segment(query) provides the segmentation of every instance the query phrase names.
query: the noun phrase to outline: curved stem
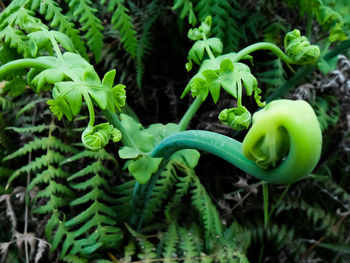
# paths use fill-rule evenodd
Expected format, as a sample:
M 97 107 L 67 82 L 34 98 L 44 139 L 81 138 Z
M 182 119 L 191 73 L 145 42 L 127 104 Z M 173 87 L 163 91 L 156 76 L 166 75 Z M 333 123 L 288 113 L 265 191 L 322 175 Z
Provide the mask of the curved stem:
M 0 67 L 0 78 L 4 77 L 6 75 L 12 71 L 13 71 L 26 68 L 32 68 L 47 69 L 52 67 L 53 65 L 49 64 L 51 63 L 46 63 L 41 61 L 37 59 L 19 59 L 7 63 L 4 65 Z
M 88 106 L 89 116 L 89 121 L 88 126 L 93 126 L 95 121 L 95 117 L 94 108 L 91 100 L 89 94 L 85 91 L 83 91 L 83 96 L 86 102 L 87 108 Z
M 117 114 L 112 112 L 108 110 L 102 110 L 103 113 L 107 119 L 115 128 L 119 129 L 122 134 L 122 138 L 121 141 L 123 145 L 135 148 L 137 149 L 138 148 L 134 142 L 135 141 L 131 138 L 119 119 Z
M 239 51 L 236 55 L 234 63 L 242 59 L 249 54 L 256 51 L 261 50 L 269 50 L 273 52 L 282 60 L 288 64 L 294 64 L 294 61 L 286 55 L 285 54 L 279 47 L 274 44 L 267 42 L 260 42 L 251 45 Z
M 159 157 L 170 158 L 172 154 L 181 149 L 196 149 L 205 151 L 213 154 L 229 162 L 244 171 L 261 180 L 278 184 L 289 184 L 301 180 L 311 173 L 317 164 L 320 157 L 322 142 L 322 134 L 316 116 L 311 107 L 305 101 L 297 101 L 281 100 L 265 107 L 265 111 L 260 111 L 253 124 L 244 141 L 244 149 L 241 143 L 229 137 L 213 132 L 197 130 L 179 132 L 164 139 L 154 148 L 150 155 L 152 157 Z M 273 150 L 279 147 L 277 143 L 284 143 L 277 140 L 271 140 L 271 131 L 281 129 L 285 129 L 289 138 L 289 152 L 285 159 L 279 162 L 278 167 L 271 169 L 263 169 L 245 156 L 254 155 L 254 151 L 258 152 L 257 159 L 261 158 L 261 152 L 267 155 Z M 264 144 L 265 137 L 271 145 L 265 145 L 265 149 L 259 147 Z M 253 153 L 248 150 L 253 148 Z
M 52 45 L 57 57 L 59 58 L 57 59 L 63 60 L 62 52 L 61 51 L 56 40 L 52 35 L 52 33 L 50 34 L 49 31 L 46 30 L 50 35 L 50 41 Z
M 179 131 L 185 131 L 188 126 L 191 120 L 198 110 L 202 104 L 203 102 L 202 98 L 199 96 L 197 96 L 182 118 L 179 123 Z
M 215 57 L 212 52 L 208 44 L 208 41 L 206 36 L 204 32 L 202 32 L 202 36 L 204 43 L 206 51 L 208 55 L 211 60 L 215 60 Z
M 290 171 L 285 169 L 286 164 L 281 169 L 280 167 L 270 170 L 266 170 L 259 167 L 253 162 L 245 157 L 242 151 L 242 144 L 238 141 L 226 136 L 213 132 L 198 130 L 194 130 L 190 131 L 185 131 L 177 133 L 166 138 L 157 145 L 150 154 L 153 157 L 160 157 L 169 158 L 177 151 L 183 149 L 195 149 L 205 151 L 213 154 L 229 162 L 235 166 L 257 178 L 271 183 L 284 184 L 291 183 L 290 180 L 285 178 Z M 295 162 L 294 165 L 298 165 Z

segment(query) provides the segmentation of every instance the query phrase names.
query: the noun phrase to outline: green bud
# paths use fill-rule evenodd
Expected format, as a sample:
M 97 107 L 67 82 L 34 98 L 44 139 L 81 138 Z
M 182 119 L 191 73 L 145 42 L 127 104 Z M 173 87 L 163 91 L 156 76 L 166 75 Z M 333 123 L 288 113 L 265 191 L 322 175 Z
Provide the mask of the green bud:
M 225 109 L 221 111 L 218 117 L 220 121 L 224 124 L 229 125 L 232 129 L 236 130 L 240 130 L 247 129 L 249 126 L 251 122 L 251 115 L 249 111 L 243 106 L 237 108 Z
M 284 40 L 285 52 L 287 56 L 294 60 L 295 64 L 303 65 L 304 64 L 310 64 L 315 63 L 318 59 L 320 55 L 320 51 L 318 46 L 314 45 L 310 45 L 310 43 L 306 37 L 300 35 L 300 31 L 296 29 L 292 31 L 288 33 L 287 33 Z

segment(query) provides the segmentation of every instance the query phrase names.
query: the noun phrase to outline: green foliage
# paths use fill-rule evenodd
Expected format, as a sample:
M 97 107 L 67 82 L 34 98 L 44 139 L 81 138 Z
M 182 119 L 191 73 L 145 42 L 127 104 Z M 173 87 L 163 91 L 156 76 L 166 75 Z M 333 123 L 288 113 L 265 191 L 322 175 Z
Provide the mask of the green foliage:
M 69 9 L 74 10 L 73 15 L 79 22 L 82 26 L 81 29 L 86 32 L 84 37 L 89 48 L 94 54 L 97 63 L 101 60 L 101 54 L 103 46 L 103 36 L 102 32 L 103 28 L 104 28 L 100 19 L 95 15 L 98 10 L 92 7 L 92 2 L 89 0 L 80 1 L 74 0 L 69 1 Z
M 313 63 L 317 61 L 320 55 L 320 51 L 318 46 L 314 45 L 310 45 L 310 44 L 306 37 L 300 35 L 300 31 L 296 29 L 292 31 L 287 33 L 284 40 L 284 44 L 286 55 L 291 58 L 297 63 L 295 64 L 308 64 Z
M 285 0 L 291 6 L 299 6 L 301 15 L 305 14 L 310 17 L 315 16 L 317 21 L 324 29 L 329 31 L 329 36 L 328 38 L 330 42 L 343 41 L 347 39 L 347 37 L 344 31 L 344 24 L 342 16 L 338 12 L 334 10 L 329 6 L 327 5 L 327 1 L 319 0 L 308 1 L 302 0 Z
M 338 103 L 335 97 L 329 96 L 325 97 L 318 96 L 314 104 L 316 114 L 317 114 L 320 125 L 322 130 L 324 131 L 330 126 L 334 126 L 338 122 L 340 114 L 340 108 Z
M 181 8 L 180 16 L 178 16 L 182 19 L 184 19 L 187 15 L 188 19 L 188 22 L 193 26 L 197 23 L 197 19 L 193 9 L 193 5 L 191 1 L 189 0 L 175 0 L 174 3 L 173 9 L 176 10 L 177 10 Z
M 124 0 L 111 0 L 108 4 L 108 10 L 113 13 L 111 20 L 111 22 L 114 28 L 117 29 L 120 35 L 120 39 L 126 51 L 134 58 L 136 54 L 137 41 L 136 34 L 133 23 L 132 24 L 132 19 L 128 14 L 129 10 L 124 6 Z
M 81 38 L 79 34 L 79 30 L 75 28 L 73 23 L 67 18 L 67 16 L 62 13 L 62 9 L 56 1 L 50 0 L 42 1 L 38 0 L 31 1 L 30 9 L 34 11 L 39 10 L 40 15 L 41 15 L 46 19 L 44 20 L 50 21 L 50 27 L 58 27 L 58 31 L 59 31 L 67 35 L 72 41 L 75 47 L 82 56 L 86 58 L 87 57 L 86 48 L 84 43 Z
M 336 68 L 338 54 L 346 51 L 350 25 L 348 1 L 321 0 L 309 1 L 302 0 L 268 1 L 213 0 L 137 1 L 127 0 L 95 1 L 16 0 L 3 2 L 6 6 L 0 16 L 0 154 L 0 262 L 22 262 L 27 254 L 29 261 L 96 262 L 102 263 L 123 262 L 249 262 L 278 261 L 303 262 L 310 261 L 349 262 L 348 230 L 349 190 L 349 132 L 346 114 L 349 110 L 345 87 L 324 91 L 322 87 L 310 87 L 311 100 L 325 137 L 322 161 L 312 175 L 302 182 L 286 188 L 271 185 L 263 204 L 258 183 L 245 174 L 195 150 L 181 150 L 166 159 L 152 157 L 154 147 L 165 138 L 187 128 L 189 120 L 197 113 L 191 127 L 229 133 L 219 122 L 207 122 L 206 116 L 218 117 L 221 122 L 237 130 L 248 127 L 251 122 L 250 111 L 263 106 L 262 92 L 276 97 L 276 91 L 286 88 L 284 94 L 311 78 L 319 80 L 314 65 L 321 53 L 318 67 L 325 75 Z M 267 135 L 258 141 L 255 154 L 262 166 L 279 165 L 279 160 L 288 155 L 289 142 L 284 130 L 280 128 L 276 133 L 277 143 Z M 191 92 L 196 101 L 180 122 L 187 125 L 164 124 L 165 117 L 173 122 L 178 121 L 186 103 L 176 99 L 182 86 L 186 86 L 182 97 Z M 208 104 L 197 111 L 209 94 L 220 109 Z M 181 69 L 187 55 L 186 69 L 198 71 L 186 77 Z M 192 46 L 182 37 L 190 24 L 193 28 L 188 33 Z M 252 44 L 260 41 L 270 42 L 253 51 Z M 333 71 L 340 76 L 334 83 L 348 77 L 344 72 Z M 271 58 L 263 49 L 273 51 L 279 58 Z M 278 47 L 283 46 L 284 34 L 299 27 L 285 36 L 285 54 Z M 292 65 L 310 64 L 294 72 Z M 126 86 L 114 82 L 127 84 L 129 106 L 126 105 Z M 32 246 L 26 253 L 25 242 Z M 241 138 L 240 133 L 229 134 Z M 230 95 L 220 93 L 222 88 Z
M 136 68 L 137 73 L 136 77 L 138 88 L 141 89 L 143 76 L 144 76 L 145 66 L 145 62 L 146 58 L 150 56 L 152 49 L 153 44 L 152 42 L 152 38 L 154 34 L 152 30 L 156 22 L 159 18 L 161 14 L 160 12 L 163 8 L 161 0 L 155 0 L 148 4 L 144 11 L 141 12 L 141 17 L 142 31 L 139 37 L 135 54 L 135 58 Z
M 175 1 L 174 4 L 173 9 L 181 9 L 180 16 L 181 19 L 185 19 L 185 17 L 188 17 L 188 22 L 193 26 L 199 21 L 204 21 L 207 16 L 213 16 L 213 21 L 211 34 L 216 37 L 222 40 L 227 51 L 233 51 L 238 49 L 239 40 L 243 35 L 238 22 L 242 15 L 238 9 L 242 9 L 240 5 L 234 0 L 217 1 L 207 0 L 193 1 L 188 0 L 184 1 Z
M 83 211 L 62 223 L 59 223 L 53 239 L 53 251 L 62 243 L 61 259 L 68 255 L 79 255 L 89 257 L 100 251 L 116 246 L 122 237 L 121 229 L 115 226 L 116 222 L 115 220 L 117 213 L 109 206 L 115 201 L 111 195 L 111 190 L 106 177 L 110 177 L 113 173 L 103 164 L 103 160 L 111 160 L 115 163 L 115 159 L 103 149 L 97 152 L 91 152 L 85 151 L 76 154 L 62 162 L 65 167 L 73 162 L 81 161 L 85 157 L 96 160 L 91 165 L 71 175 L 68 179 L 70 183 L 70 187 L 79 193 L 80 197 L 76 197 L 70 204 L 75 210 L 78 207 L 84 207 Z M 75 183 L 72 182 L 77 180 L 79 181 Z

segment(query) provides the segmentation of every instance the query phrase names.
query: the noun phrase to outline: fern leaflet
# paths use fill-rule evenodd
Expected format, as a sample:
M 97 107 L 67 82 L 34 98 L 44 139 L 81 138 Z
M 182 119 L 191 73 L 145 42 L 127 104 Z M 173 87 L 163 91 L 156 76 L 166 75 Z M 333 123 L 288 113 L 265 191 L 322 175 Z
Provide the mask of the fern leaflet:
M 132 22 L 132 18 L 128 14 L 129 10 L 124 6 L 124 0 L 110 0 L 108 6 L 109 11 L 113 12 L 112 19 L 111 17 L 111 22 L 114 28 L 118 30 L 120 35 L 120 39 L 126 51 L 135 59 L 137 43 L 136 32 L 134 26 Z
M 69 7 L 74 10 L 73 15 L 76 17 L 80 17 L 79 22 L 82 26 L 82 30 L 86 32 L 84 36 L 85 40 L 87 40 L 87 44 L 89 48 L 95 56 L 96 63 L 101 60 L 101 53 L 103 45 L 103 36 L 102 32 L 103 28 L 101 20 L 95 15 L 97 9 L 91 7 L 92 3 L 90 0 L 69 0 Z
M 58 4 L 58 3 L 52 0 L 33 0 L 30 9 L 36 12 L 39 8 L 39 13 L 44 16 L 47 21 L 50 21 L 50 25 L 53 27 L 58 27 L 59 31 L 66 34 L 72 40 L 75 47 L 82 57 L 87 58 L 86 48 L 79 34 L 79 30 L 75 28 L 73 23 L 69 21 L 68 17 L 62 13 L 62 8 Z

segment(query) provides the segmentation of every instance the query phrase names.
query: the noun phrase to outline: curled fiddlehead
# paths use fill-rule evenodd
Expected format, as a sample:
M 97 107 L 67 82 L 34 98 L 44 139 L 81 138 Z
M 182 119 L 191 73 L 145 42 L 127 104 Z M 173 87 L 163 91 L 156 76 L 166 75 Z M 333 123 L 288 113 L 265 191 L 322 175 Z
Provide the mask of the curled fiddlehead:
M 322 136 L 319 124 L 316 116 L 311 106 L 305 101 L 278 100 L 270 103 L 263 109 L 253 115 L 253 124 L 242 143 L 226 136 L 211 132 L 195 130 L 189 131 L 179 132 L 164 139 L 155 147 L 151 154 L 152 157 L 163 157 L 168 158 L 176 151 L 187 148 L 203 150 L 218 156 L 226 160 L 246 172 L 259 179 L 269 182 L 279 184 L 288 184 L 301 180 L 311 173 L 317 164 L 320 157 L 322 142 Z
M 310 45 L 310 43 L 306 37 L 301 35 L 299 30 L 296 29 L 292 31 L 288 33 L 287 33 L 284 40 L 285 52 L 289 58 L 290 58 L 295 62 L 293 63 L 301 65 L 304 64 L 309 64 L 314 63 L 319 59 L 320 53 L 318 46 L 314 45 Z
M 108 123 L 103 123 L 93 126 L 88 126 L 84 131 L 82 134 L 82 141 L 85 146 L 91 150 L 98 150 L 104 147 L 108 144 L 108 143 L 111 138 L 113 142 L 117 142 L 120 141 L 122 136 L 120 131 Z

